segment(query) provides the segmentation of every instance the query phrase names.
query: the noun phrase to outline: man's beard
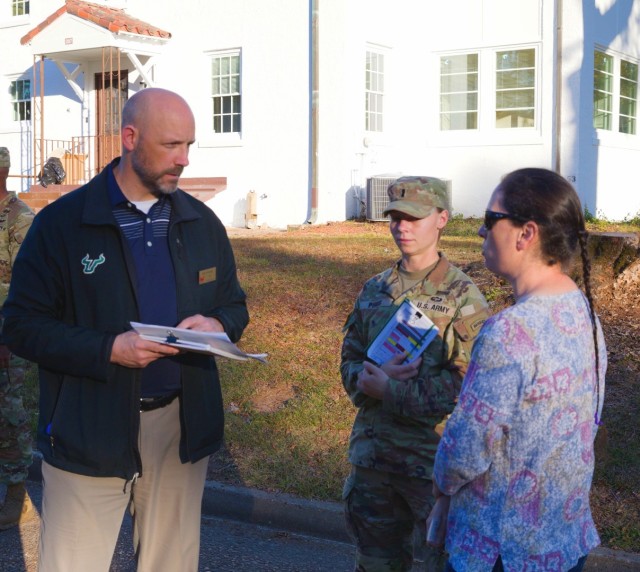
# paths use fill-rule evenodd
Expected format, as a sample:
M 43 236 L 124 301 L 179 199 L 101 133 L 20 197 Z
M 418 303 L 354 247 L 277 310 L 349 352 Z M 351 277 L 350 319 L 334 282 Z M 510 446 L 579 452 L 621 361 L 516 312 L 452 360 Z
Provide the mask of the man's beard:
M 163 182 L 162 177 L 167 174 L 182 175 L 183 167 L 175 167 L 174 169 L 157 172 L 148 167 L 145 154 L 139 151 L 137 153 L 133 153 L 131 162 L 133 170 L 137 174 L 141 181 L 149 190 L 154 196 L 167 195 L 172 194 L 177 190 L 178 182 Z

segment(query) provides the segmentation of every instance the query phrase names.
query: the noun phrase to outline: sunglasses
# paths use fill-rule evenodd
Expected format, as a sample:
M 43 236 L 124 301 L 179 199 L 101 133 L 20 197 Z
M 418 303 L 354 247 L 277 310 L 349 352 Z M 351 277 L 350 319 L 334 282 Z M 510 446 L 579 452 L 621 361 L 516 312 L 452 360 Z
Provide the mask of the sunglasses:
M 487 230 L 491 230 L 495 223 L 503 219 L 508 219 L 523 223 L 533 219 L 524 217 L 517 215 L 513 215 L 508 213 L 486 210 L 484 217 L 484 226 Z

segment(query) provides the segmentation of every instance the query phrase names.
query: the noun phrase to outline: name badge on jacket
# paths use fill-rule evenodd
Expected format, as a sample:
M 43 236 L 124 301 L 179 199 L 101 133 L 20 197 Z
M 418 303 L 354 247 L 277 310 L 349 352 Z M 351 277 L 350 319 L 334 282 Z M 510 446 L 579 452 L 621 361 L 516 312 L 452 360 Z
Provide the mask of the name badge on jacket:
M 198 274 L 198 282 L 200 285 L 212 282 L 216 280 L 216 267 L 213 267 L 201 270 L 200 270 Z

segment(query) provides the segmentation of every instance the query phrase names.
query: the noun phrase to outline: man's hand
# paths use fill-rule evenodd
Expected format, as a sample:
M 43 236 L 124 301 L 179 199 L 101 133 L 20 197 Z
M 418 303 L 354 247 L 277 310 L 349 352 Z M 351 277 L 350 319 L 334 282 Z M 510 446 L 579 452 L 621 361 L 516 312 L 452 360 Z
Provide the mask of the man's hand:
M 382 364 L 381 368 L 387 375 L 387 376 L 400 381 L 406 381 L 416 376 L 417 375 L 422 361 L 422 356 L 410 363 L 402 364 L 402 363 L 406 357 L 405 353 L 393 356 L 387 363 Z
M 116 336 L 112 349 L 110 361 L 119 365 L 132 368 L 144 368 L 150 363 L 160 358 L 179 354 L 180 350 L 168 345 L 143 339 L 134 331 L 129 331 Z
M 196 331 L 215 332 L 223 333 L 224 329 L 222 324 L 217 318 L 207 317 L 197 314 L 186 318 L 177 325 L 178 328 L 187 329 L 191 329 Z

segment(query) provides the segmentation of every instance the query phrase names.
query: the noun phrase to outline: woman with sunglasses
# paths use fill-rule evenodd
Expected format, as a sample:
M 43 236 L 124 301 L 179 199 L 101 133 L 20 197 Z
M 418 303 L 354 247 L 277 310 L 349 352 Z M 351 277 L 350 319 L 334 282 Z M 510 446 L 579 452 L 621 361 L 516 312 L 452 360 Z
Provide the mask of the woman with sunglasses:
M 487 268 L 511 283 L 517 303 L 488 319 L 476 340 L 458 403 L 439 445 L 434 468 L 434 492 L 441 508 L 450 502 L 445 545 L 449 553 L 448 572 L 545 570 L 580 572 L 588 554 L 600 541 L 590 512 L 589 495 L 594 465 L 594 441 L 602 408 L 606 365 L 605 343 L 592 303 L 586 229 L 581 204 L 574 189 L 563 177 L 544 169 L 527 168 L 509 173 L 493 192 L 479 234 L 484 240 L 482 249 Z M 584 294 L 568 274 L 576 252 L 581 253 Z

